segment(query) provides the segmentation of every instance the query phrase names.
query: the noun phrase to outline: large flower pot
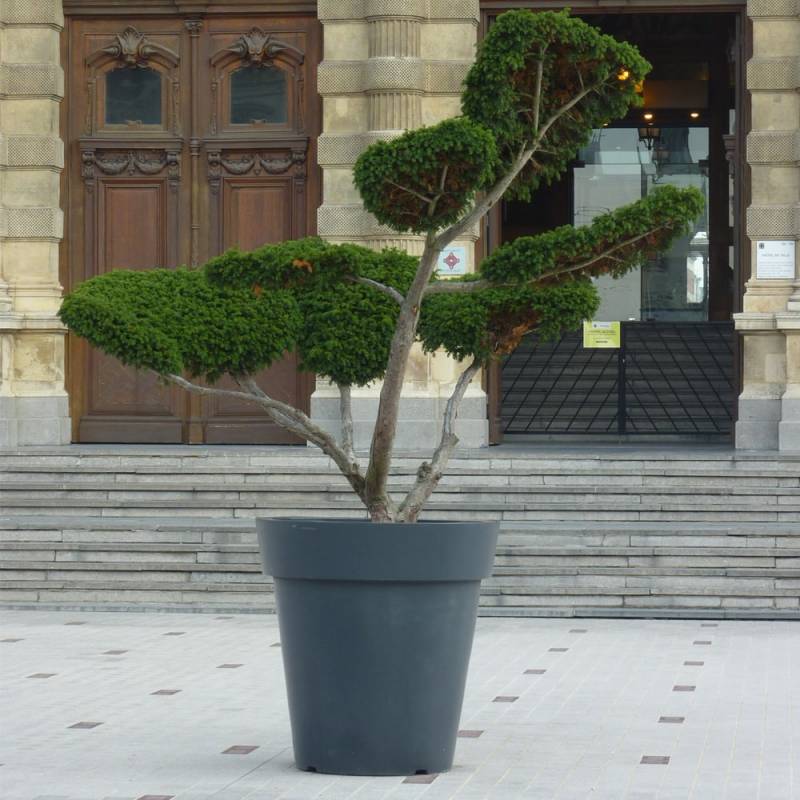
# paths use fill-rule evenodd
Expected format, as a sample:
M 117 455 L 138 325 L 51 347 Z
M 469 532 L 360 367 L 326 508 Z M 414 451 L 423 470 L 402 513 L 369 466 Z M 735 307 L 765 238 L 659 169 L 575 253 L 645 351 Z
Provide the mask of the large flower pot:
M 358 520 L 274 519 L 257 521 L 264 572 L 274 578 L 296 765 L 301 770 L 354 775 L 404 775 L 445 771 L 452 763 L 475 624 L 481 579 L 491 573 L 497 537 L 497 523 L 453 523 L 379 524 Z

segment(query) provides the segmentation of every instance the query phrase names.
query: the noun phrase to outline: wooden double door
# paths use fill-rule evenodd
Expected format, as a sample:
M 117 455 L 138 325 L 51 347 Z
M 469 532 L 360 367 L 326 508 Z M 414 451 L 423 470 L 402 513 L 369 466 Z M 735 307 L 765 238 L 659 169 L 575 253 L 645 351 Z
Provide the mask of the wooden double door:
M 176 17 L 68 17 L 64 40 L 67 85 L 63 135 L 67 144 L 66 211 L 62 282 L 68 289 L 89 278 L 117 268 L 142 269 L 198 264 L 234 245 L 244 249 L 313 233 L 319 191 L 315 152 L 319 113 L 315 74 L 320 50 L 320 25 L 313 16 L 247 15 L 188 19 Z M 67 367 L 76 442 L 235 443 L 296 443 L 296 439 L 277 427 L 255 405 L 228 399 L 202 398 L 159 383 L 154 375 L 129 368 L 69 335 Z M 271 395 L 307 410 L 314 376 L 299 372 L 293 355 L 258 376 L 260 385 Z

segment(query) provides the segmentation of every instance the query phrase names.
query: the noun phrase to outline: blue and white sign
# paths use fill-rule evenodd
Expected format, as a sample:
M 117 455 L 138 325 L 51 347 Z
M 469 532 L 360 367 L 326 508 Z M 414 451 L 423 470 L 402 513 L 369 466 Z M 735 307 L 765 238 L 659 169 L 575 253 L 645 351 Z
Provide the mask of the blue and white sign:
M 457 275 L 465 275 L 467 272 L 467 259 L 466 248 L 462 246 L 447 247 L 440 255 L 437 264 L 437 271 L 439 276 L 443 277 Z

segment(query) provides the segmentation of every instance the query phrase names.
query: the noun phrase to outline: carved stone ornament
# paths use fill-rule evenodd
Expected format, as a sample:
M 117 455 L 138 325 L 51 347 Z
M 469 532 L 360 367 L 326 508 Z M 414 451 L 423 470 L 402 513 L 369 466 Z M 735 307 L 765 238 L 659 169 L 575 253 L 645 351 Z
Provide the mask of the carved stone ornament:
M 178 53 L 164 46 L 150 41 L 147 36 L 132 26 L 128 26 L 120 33 L 115 35 L 113 43 L 103 48 L 90 59 L 89 64 L 102 55 L 108 56 L 129 66 L 138 67 L 146 65 L 150 59 L 155 57 L 173 67 L 179 63 Z

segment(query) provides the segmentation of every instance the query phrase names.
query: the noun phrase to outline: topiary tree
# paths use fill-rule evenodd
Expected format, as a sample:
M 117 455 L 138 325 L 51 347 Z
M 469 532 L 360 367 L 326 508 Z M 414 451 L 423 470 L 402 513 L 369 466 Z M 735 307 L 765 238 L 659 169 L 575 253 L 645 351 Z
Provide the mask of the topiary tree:
M 375 521 L 413 522 L 436 487 L 457 443 L 454 420 L 469 383 L 486 362 L 509 352 L 531 331 L 550 339 L 592 317 L 599 303 L 590 277 L 602 274 L 622 275 L 682 234 L 703 209 L 700 192 L 663 186 L 644 200 L 597 218 L 586 228 L 565 227 L 504 245 L 483 261 L 475 275 L 440 281 L 434 271 L 440 252 L 472 227 L 504 196 L 528 199 L 540 184 L 558 178 L 594 129 L 621 117 L 639 100 L 635 89 L 651 67 L 637 51 L 564 12 L 511 11 L 499 17 L 483 41 L 464 85 L 462 116 L 370 146 L 357 161 L 353 176 L 366 208 L 392 230 L 424 234 L 424 249 L 419 259 L 394 250 L 375 251 L 352 244 L 331 245 L 315 237 L 265 246 L 251 252 L 228 251 L 197 270 L 118 271 L 86 281 L 65 298 L 60 315 L 71 330 L 124 363 L 156 371 L 163 379 L 200 394 L 232 395 L 258 403 L 277 423 L 319 447 L 332 458 Z M 446 407 L 440 440 L 431 459 L 420 466 L 414 483 L 402 500 L 390 496 L 387 484 L 397 425 L 402 385 L 412 345 L 419 339 L 428 352 L 440 348 L 466 363 Z M 301 367 L 333 380 L 339 388 L 342 432 L 339 442 L 300 411 L 267 395 L 251 376 L 290 350 L 297 351 Z M 364 470 L 353 452 L 350 388 L 383 379 L 368 463 Z M 235 378 L 239 391 L 201 385 L 190 378 L 213 382 L 225 373 Z

